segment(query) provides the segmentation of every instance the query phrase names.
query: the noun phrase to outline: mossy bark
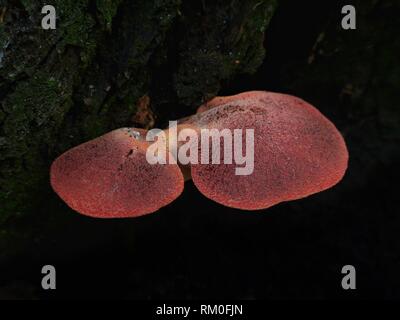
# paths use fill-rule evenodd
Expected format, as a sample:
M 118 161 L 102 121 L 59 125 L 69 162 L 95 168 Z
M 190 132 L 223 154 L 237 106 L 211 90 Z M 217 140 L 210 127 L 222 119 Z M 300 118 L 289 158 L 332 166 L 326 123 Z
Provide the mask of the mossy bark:
M 57 206 L 60 200 L 51 192 L 49 184 L 49 167 L 54 158 L 72 146 L 122 126 L 148 126 L 149 123 L 135 123 L 137 106 L 145 96 L 158 126 L 175 117 L 192 113 L 199 104 L 217 94 L 221 83 L 243 73 L 254 73 L 263 60 L 265 52 L 263 45 L 264 34 L 276 5 L 276 0 L 252 1 L 225 0 L 217 1 L 192 1 L 183 3 L 179 0 L 58 0 L 48 1 L 26 0 L 0 0 L 0 198 L 0 226 L 4 226 L 3 234 L 9 235 L 11 226 L 27 216 L 44 212 L 41 219 L 47 220 L 53 205 Z M 42 30 L 41 25 L 41 9 L 44 4 L 53 4 L 57 12 L 57 30 Z

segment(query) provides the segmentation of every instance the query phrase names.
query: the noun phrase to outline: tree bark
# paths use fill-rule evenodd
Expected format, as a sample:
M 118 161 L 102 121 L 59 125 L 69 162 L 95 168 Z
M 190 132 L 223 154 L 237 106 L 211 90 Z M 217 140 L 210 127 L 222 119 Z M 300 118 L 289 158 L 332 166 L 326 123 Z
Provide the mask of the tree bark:
M 221 83 L 239 74 L 255 72 L 263 60 L 265 51 L 263 45 L 264 34 L 276 5 L 274 0 L 262 1 L 254 0 L 192 1 L 183 3 L 179 0 L 79 0 L 38 1 L 34 0 L 2 0 L 0 4 L 1 19 L 0 26 L 0 169 L 0 204 L 0 224 L 15 217 L 32 212 L 45 205 L 45 199 L 54 198 L 49 189 L 48 176 L 49 166 L 55 157 L 69 148 L 113 129 L 125 126 L 148 127 L 152 125 L 161 125 L 170 119 L 192 113 L 196 106 L 217 94 Z M 44 4 L 54 5 L 57 13 L 57 30 L 42 30 L 41 25 L 41 9 Z

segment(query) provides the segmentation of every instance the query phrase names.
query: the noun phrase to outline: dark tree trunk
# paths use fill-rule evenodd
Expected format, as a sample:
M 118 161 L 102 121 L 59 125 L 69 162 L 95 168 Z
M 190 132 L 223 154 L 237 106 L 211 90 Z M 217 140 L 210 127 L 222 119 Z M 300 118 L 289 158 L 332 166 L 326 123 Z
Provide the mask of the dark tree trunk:
M 222 81 L 226 81 L 238 74 L 255 72 L 264 59 L 264 34 L 275 7 L 275 1 L 243 1 L 235 0 L 213 1 L 188 1 L 182 4 L 180 0 L 142 0 L 132 1 L 110 0 L 88 0 L 30 1 L 7 0 L 0 2 L 1 21 L 0 26 L 0 132 L 1 194 L 0 223 L 41 207 L 49 196 L 48 171 L 51 161 L 66 149 L 118 127 L 162 125 L 168 120 L 192 113 L 196 106 L 217 94 Z M 42 30 L 41 25 L 41 8 L 45 4 L 54 4 L 58 17 L 56 30 Z

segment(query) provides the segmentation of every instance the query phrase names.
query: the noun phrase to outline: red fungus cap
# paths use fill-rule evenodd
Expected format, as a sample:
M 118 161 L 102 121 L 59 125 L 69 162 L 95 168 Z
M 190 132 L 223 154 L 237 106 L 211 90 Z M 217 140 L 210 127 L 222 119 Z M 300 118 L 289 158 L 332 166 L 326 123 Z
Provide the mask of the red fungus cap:
M 134 217 L 154 212 L 171 202 L 179 196 L 183 190 L 184 180 L 178 165 L 150 165 L 146 159 L 146 151 L 148 144 L 145 140 L 146 130 L 125 128 L 116 130 L 69 150 L 54 161 L 51 167 L 51 184 L 56 193 L 73 209 L 85 215 L 101 218 L 111 218 Z
M 197 188 L 207 197 L 221 204 L 231 207 L 248 210 L 264 209 L 284 201 L 299 199 L 332 187 L 342 179 L 347 168 L 348 154 L 344 139 L 334 125 L 315 108 L 297 97 L 275 93 L 252 91 L 229 97 L 218 97 L 199 108 L 198 112 L 189 122 L 196 123 L 200 128 L 217 129 L 254 129 L 254 172 L 250 175 L 235 175 L 236 164 L 223 164 L 223 145 L 221 141 L 221 164 L 202 164 L 192 165 L 191 170 L 192 179 Z M 243 133 L 243 149 L 245 154 L 245 133 Z

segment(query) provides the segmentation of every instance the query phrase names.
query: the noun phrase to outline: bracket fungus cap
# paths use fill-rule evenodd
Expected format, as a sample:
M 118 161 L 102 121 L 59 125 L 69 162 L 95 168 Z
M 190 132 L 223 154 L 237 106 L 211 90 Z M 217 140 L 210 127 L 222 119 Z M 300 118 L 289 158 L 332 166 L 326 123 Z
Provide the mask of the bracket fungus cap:
M 178 165 L 150 165 L 146 159 L 146 151 L 148 143 L 144 138 L 147 130 L 131 128 L 122 128 L 80 145 L 66 152 L 56 159 L 51 166 L 50 181 L 55 192 L 74 210 L 85 215 L 101 218 L 111 218 L 134 217 L 154 212 L 176 199 L 183 192 L 184 180 Z
M 236 164 L 224 164 L 223 159 L 220 164 L 196 164 L 191 166 L 191 176 L 196 187 L 207 197 L 226 206 L 247 210 L 265 209 L 281 202 L 299 199 L 327 189 L 338 183 L 344 175 L 348 165 L 348 152 L 343 137 L 333 124 L 312 105 L 296 97 L 284 94 L 259 91 L 252 91 L 228 97 L 217 97 L 199 108 L 197 113 L 187 122 L 196 124 L 199 128 L 218 129 L 254 129 L 254 172 L 250 175 L 235 175 Z M 219 153 L 223 156 L 223 141 Z M 243 133 L 242 145 L 245 146 L 245 138 Z

